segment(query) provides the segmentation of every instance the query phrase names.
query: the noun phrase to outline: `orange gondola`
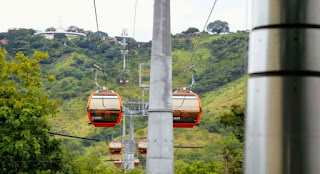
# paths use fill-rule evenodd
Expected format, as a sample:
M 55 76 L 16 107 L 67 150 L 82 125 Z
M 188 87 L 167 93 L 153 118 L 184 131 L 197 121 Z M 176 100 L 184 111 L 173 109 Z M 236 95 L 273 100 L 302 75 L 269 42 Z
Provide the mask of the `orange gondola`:
M 137 149 L 138 153 L 143 154 L 147 154 L 147 141 L 145 140 L 141 140 L 143 141 L 138 142 Z
M 109 147 L 109 152 L 112 154 L 119 155 L 117 154 L 122 154 L 122 143 L 119 141 L 112 141 L 114 142 L 110 142 Z
M 201 105 L 200 100 L 197 94 L 190 91 L 181 91 L 179 92 L 174 92 L 173 95 L 172 99 L 173 111 L 174 111 L 173 116 L 173 127 L 186 128 L 191 128 L 198 124 L 199 121 L 201 116 Z
M 122 102 L 120 97 L 119 94 L 112 91 L 101 90 L 96 92 L 92 93 L 88 101 L 87 109 L 88 117 L 91 123 L 96 127 L 112 127 L 116 126 L 120 122 L 122 115 Z
M 140 165 L 140 160 L 138 158 L 134 158 L 134 167 L 139 167 Z
M 119 159 L 116 160 L 112 162 L 114 162 L 114 166 L 118 168 L 122 167 L 122 161 Z

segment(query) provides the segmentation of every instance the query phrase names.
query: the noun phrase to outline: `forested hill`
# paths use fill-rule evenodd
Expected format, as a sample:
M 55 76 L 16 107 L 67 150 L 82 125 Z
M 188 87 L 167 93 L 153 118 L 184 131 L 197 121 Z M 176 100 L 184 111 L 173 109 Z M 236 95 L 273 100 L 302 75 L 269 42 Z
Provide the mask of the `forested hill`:
M 107 143 L 112 137 L 119 140 L 121 133 L 120 125 L 114 128 L 96 128 L 87 125 L 88 119 L 86 115 L 86 104 L 90 93 L 96 90 L 93 86 L 94 80 L 93 64 L 98 64 L 105 70 L 99 74 L 99 83 L 106 86 L 120 94 L 123 100 L 137 101 L 141 100 L 141 90 L 138 86 L 138 75 L 139 63 L 149 63 L 151 54 L 151 42 L 145 43 L 138 43 L 132 39 L 128 42 L 127 72 L 122 72 L 122 56 L 120 51 L 123 46 L 115 41 L 112 37 L 102 37 L 98 39 L 98 34 L 93 32 L 85 32 L 90 33 L 90 37 L 84 38 L 68 38 L 64 36 L 59 36 L 50 41 L 39 35 L 34 35 L 35 31 L 31 29 L 14 29 L 0 34 L 0 40 L 7 40 L 8 43 L 0 43 L 0 47 L 8 51 L 7 60 L 14 61 L 17 53 L 22 52 L 26 55 L 32 57 L 35 50 L 49 53 L 50 58 L 41 61 L 42 73 L 56 76 L 56 81 L 52 83 L 45 82 L 45 90 L 52 91 L 52 98 L 60 98 L 59 111 L 57 116 L 50 118 L 51 130 L 55 132 L 85 137 L 96 138 L 106 140 L 106 142 L 92 142 L 83 140 L 63 138 L 63 146 L 70 158 L 82 160 L 97 159 L 116 159 L 106 152 Z M 188 62 L 197 41 L 198 33 L 182 33 L 172 36 L 172 48 L 173 84 L 179 84 L 173 87 L 177 89 L 183 86 L 188 86 L 191 82 L 190 72 L 182 74 L 187 65 L 195 65 L 195 78 L 196 84 L 192 91 L 199 93 L 202 100 L 203 114 L 198 127 L 191 129 L 174 129 L 175 145 L 200 145 L 206 147 L 200 150 L 182 149 L 175 150 L 176 173 L 192 173 L 192 168 L 203 168 L 219 173 L 223 170 L 225 148 L 233 155 L 229 168 L 233 167 L 232 171 L 241 173 L 242 149 L 242 143 L 231 128 L 224 127 L 220 119 L 221 114 L 234 116 L 240 114 L 244 104 L 246 59 L 248 36 L 248 32 L 236 32 L 238 33 L 217 34 L 211 35 L 204 33 L 195 54 L 190 63 Z M 74 167 L 79 169 L 80 173 L 106 171 L 112 171 L 115 167 L 110 163 L 99 162 L 93 163 L 73 163 Z M 147 118 L 135 118 L 135 139 L 141 139 L 147 136 Z M 130 85 L 126 87 L 119 84 L 120 79 L 129 78 Z M 143 164 L 137 172 L 143 172 L 145 161 L 145 156 L 139 156 Z M 179 83 L 178 78 L 183 75 Z
M 43 64 L 44 72 L 49 72 L 54 74 L 58 80 L 62 80 L 67 77 L 72 78 L 72 82 L 67 85 L 72 86 L 80 86 L 76 84 L 82 81 L 88 82 L 88 79 L 92 79 L 93 74 L 91 70 L 94 63 L 101 65 L 104 69 L 106 76 L 107 83 L 112 87 L 116 85 L 123 74 L 121 73 L 122 67 L 121 45 L 114 42 L 115 39 L 111 37 L 103 38 L 99 45 L 97 34 L 92 32 L 90 39 L 81 37 L 72 39 L 60 36 L 52 40 L 45 39 L 42 35 L 34 35 L 35 31 L 31 29 L 14 29 L 4 33 L 0 33 L 0 39 L 7 39 L 9 43 L 5 45 L 0 42 L 0 46 L 8 51 L 9 55 L 13 56 L 20 51 L 31 57 L 35 49 L 36 50 L 49 53 L 50 58 L 41 62 Z M 245 70 L 245 61 L 248 37 L 248 33 L 244 32 L 239 32 L 222 35 L 212 35 L 204 34 L 197 50 L 190 64 L 196 65 L 196 71 L 195 78 L 197 85 L 194 91 L 201 93 L 207 92 L 218 88 L 242 76 Z M 185 68 L 196 42 L 196 34 L 181 34 L 172 37 L 173 79 L 174 85 Z M 145 43 L 138 47 L 134 40 L 129 40 L 128 49 L 128 65 L 133 84 L 137 84 L 138 76 L 138 63 L 150 62 L 151 42 Z M 54 94 L 65 99 L 69 99 L 76 96 L 73 92 L 78 90 L 69 89 L 62 89 L 70 94 L 57 94 L 62 91 L 54 91 Z M 190 83 L 190 73 L 186 75 L 179 84 L 183 86 Z M 90 90 L 92 85 L 81 85 L 81 91 L 86 91 Z M 99 47 L 101 47 L 101 56 L 100 51 Z

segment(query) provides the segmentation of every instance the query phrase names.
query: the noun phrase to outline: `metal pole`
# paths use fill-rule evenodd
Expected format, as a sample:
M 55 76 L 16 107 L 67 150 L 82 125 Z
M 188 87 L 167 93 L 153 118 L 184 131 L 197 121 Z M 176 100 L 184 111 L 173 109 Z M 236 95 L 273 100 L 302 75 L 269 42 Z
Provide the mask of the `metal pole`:
M 127 32 L 126 34 L 127 30 L 125 29 L 122 30 L 123 42 L 123 70 L 127 69 L 126 68 L 126 38 Z
M 130 125 L 129 130 L 130 128 L 129 135 L 129 141 L 128 158 L 128 169 L 134 169 L 134 151 L 135 147 L 134 140 L 134 119 L 132 113 L 132 112 L 131 110 L 130 117 Z
M 127 148 L 126 143 L 126 128 L 125 119 L 125 115 L 123 115 L 122 122 L 123 125 L 122 136 L 123 152 L 122 155 L 123 153 L 123 166 L 126 166 L 127 158 L 126 153 L 127 151 L 126 146 Z
M 142 94 L 142 115 L 145 115 L 145 108 L 144 95 L 145 88 L 141 88 L 143 89 Z
M 246 125 L 245 160 L 245 173 L 250 174 L 255 174 L 306 173 L 311 174 L 319 173 L 320 169 L 320 105 L 320 51 L 319 47 L 320 43 L 320 1 L 316 0 L 261 0 L 257 1 L 252 1 L 252 25 L 253 23 L 250 39 L 250 43 L 248 72 L 250 76 L 248 83 Z
M 151 62 L 150 92 L 149 93 L 149 102 L 148 133 L 148 142 L 147 165 L 146 172 L 149 174 L 158 174 L 162 173 L 169 174 L 174 174 L 173 138 L 173 126 L 172 103 L 172 72 L 171 49 L 170 15 L 170 0 L 155 0 L 154 3 L 153 37 L 152 43 Z

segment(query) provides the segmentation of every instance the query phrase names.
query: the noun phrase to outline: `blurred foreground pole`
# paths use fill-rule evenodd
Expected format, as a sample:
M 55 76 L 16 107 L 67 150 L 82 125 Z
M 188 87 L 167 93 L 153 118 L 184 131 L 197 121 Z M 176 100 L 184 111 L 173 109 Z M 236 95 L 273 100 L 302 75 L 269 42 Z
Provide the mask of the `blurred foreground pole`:
M 248 72 L 250 76 L 248 82 L 247 105 L 246 131 L 245 152 L 245 173 L 250 174 L 285 174 L 300 173 L 314 174 L 320 172 L 320 15 L 319 11 L 320 7 L 320 0 L 252 0 L 252 31 L 250 37 L 250 43 Z
M 147 166 L 146 170 L 147 174 L 174 174 L 173 141 L 173 133 L 172 98 L 172 73 L 171 50 L 170 14 L 170 0 L 155 0 L 154 3 L 153 37 L 152 41 L 151 64 L 150 89 L 149 95 L 148 140 Z

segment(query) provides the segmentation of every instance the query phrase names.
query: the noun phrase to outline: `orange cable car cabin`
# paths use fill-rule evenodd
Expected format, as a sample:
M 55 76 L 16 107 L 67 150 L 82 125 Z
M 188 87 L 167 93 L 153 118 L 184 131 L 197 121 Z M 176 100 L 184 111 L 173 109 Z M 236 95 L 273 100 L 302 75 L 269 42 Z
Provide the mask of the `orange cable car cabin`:
M 134 167 L 139 167 L 140 165 L 140 160 L 138 158 L 134 158 Z
M 114 166 L 118 168 L 122 167 L 122 161 L 119 159 L 116 160 L 112 162 L 114 162 Z
M 110 142 L 109 147 L 109 151 L 110 153 L 115 155 L 122 154 L 122 143 L 119 141 L 112 141 L 114 142 Z
M 191 128 L 198 124 L 199 121 L 201 116 L 201 105 L 200 100 L 197 94 L 190 91 L 181 91 L 179 92 L 174 92 L 173 95 L 172 99 L 173 113 L 173 127 L 182 128 Z
M 122 115 L 122 102 L 120 97 L 119 94 L 112 91 L 98 91 L 91 94 L 88 102 L 87 109 L 88 117 L 91 123 L 96 127 L 115 127 L 120 122 Z
M 143 154 L 147 154 L 147 141 L 145 140 L 141 140 L 143 141 L 138 142 L 137 149 L 138 153 Z

